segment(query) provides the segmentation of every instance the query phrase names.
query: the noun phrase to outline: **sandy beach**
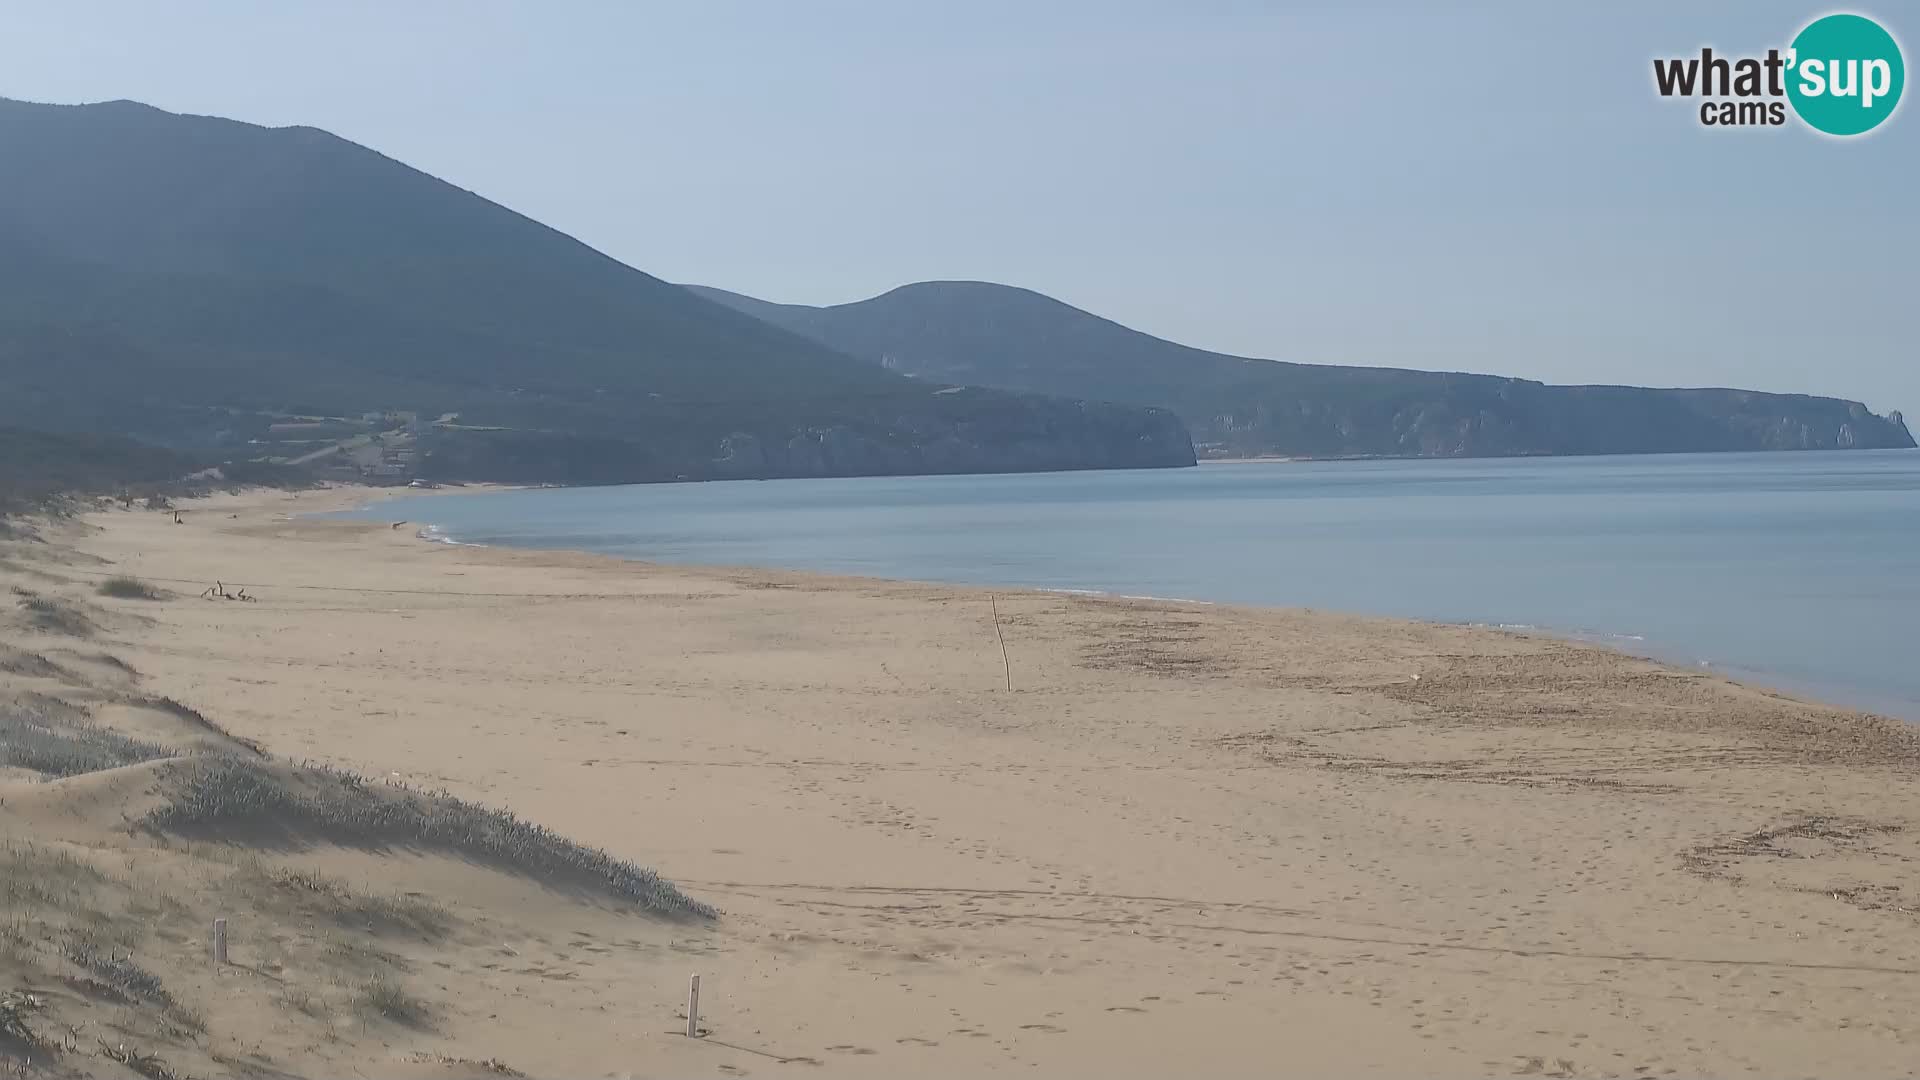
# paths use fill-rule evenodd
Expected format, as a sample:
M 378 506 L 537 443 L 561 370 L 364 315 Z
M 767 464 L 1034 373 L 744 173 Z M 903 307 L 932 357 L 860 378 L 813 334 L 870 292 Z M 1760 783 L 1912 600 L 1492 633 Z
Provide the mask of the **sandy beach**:
M 11 624 L 0 635 L 24 655 L 116 658 L 142 683 L 278 757 L 322 763 L 488 803 L 651 868 L 722 912 L 712 923 L 662 921 L 537 883 L 407 852 L 312 847 L 279 852 L 284 861 L 445 904 L 461 931 L 384 946 L 437 1018 L 415 1029 L 277 1009 L 268 978 L 204 972 L 195 940 L 156 951 L 209 1023 L 177 1052 L 304 1076 L 456 1070 L 490 1058 L 532 1075 L 627 1076 L 1910 1075 L 1920 1057 L 1920 742 L 1908 726 L 1582 645 L 1475 629 L 1283 611 L 640 564 L 584 555 L 459 547 L 422 541 L 411 524 L 297 520 L 368 496 L 335 490 L 222 496 L 186 504 L 186 514 L 104 511 L 8 549 L 0 583 L 90 604 L 96 629 L 83 643 Z M 123 850 L 128 868 L 165 856 L 71 809 L 74 799 L 120 799 L 98 774 L 50 783 L 0 775 L 0 834 Z M 236 961 L 302 949 L 298 920 L 232 928 Z M 93 597 L 97 583 L 127 573 L 171 592 L 162 602 Z M 677 1034 L 692 973 L 701 974 L 703 1039 Z M 52 693 L 16 668 L 0 677 L 14 693 Z M 254 602 L 198 599 L 217 579 Z M 277 960 L 276 985 L 308 977 Z

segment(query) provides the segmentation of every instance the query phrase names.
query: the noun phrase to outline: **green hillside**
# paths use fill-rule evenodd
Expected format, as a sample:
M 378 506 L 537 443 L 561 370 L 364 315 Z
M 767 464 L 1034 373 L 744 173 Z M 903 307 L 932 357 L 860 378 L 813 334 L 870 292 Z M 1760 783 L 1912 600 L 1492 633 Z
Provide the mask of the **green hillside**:
M 245 449 L 279 418 L 394 412 L 459 419 L 422 432 L 422 473 L 510 467 L 516 479 L 573 480 L 589 461 L 597 480 L 1188 464 L 1192 452 L 1178 421 L 1166 413 L 991 391 L 952 392 L 884 371 L 666 284 L 516 213 L 357 145 L 311 128 L 269 129 L 222 119 L 175 115 L 131 102 L 56 107 L 0 100 L 0 424 L 123 433 L 169 445 Z M 1017 455 L 985 441 L 1008 432 L 1019 437 Z M 516 447 L 546 447 L 535 459 L 516 459 Z

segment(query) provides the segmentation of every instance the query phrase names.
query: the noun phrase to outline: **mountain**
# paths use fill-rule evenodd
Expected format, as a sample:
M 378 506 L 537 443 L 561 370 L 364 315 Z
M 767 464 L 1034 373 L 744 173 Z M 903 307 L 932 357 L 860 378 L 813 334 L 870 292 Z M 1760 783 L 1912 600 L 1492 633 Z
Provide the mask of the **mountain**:
M 169 446 L 269 450 L 290 427 L 309 431 L 370 416 L 405 424 L 409 467 L 429 477 L 611 482 L 682 478 L 1191 465 L 1191 445 L 1178 420 L 1164 410 L 941 385 L 888 372 L 669 285 L 526 217 L 370 150 L 311 127 L 270 129 L 218 118 L 176 115 L 133 102 L 55 107 L 0 99 L 0 424 L 121 433 Z M 342 437 L 342 454 L 364 444 Z
M 888 369 L 928 379 L 1171 408 L 1185 421 L 1202 452 L 1223 455 L 1382 456 L 1475 456 L 1914 447 L 1900 414 L 1878 417 L 1856 401 L 1727 389 L 1655 389 L 1615 386 L 1559 386 L 1485 375 L 1289 363 L 1212 353 L 1153 337 L 1028 290 L 983 282 L 940 281 L 907 285 L 868 300 L 828 307 L 776 304 L 710 287 L 688 286 L 694 293 Z

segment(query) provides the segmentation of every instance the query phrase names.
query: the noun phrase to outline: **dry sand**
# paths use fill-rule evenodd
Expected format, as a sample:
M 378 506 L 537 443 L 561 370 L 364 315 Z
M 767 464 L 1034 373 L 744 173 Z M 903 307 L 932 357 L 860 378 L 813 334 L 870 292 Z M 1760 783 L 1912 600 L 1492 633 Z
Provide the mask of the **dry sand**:
M 308 1075 L 450 1073 L 439 1059 L 498 1059 L 534 1075 L 1542 1075 L 1912 1075 L 1920 1063 L 1920 847 L 1916 741 L 1908 727 L 1584 646 L 1488 631 L 1331 615 L 1000 591 L 995 602 L 1012 674 L 1009 692 L 986 591 L 772 572 L 693 569 L 423 543 L 409 527 L 292 519 L 365 496 L 340 491 L 227 496 L 192 504 L 183 526 L 156 512 L 98 513 L 63 538 L 83 555 L 16 554 L 0 578 L 76 598 L 121 571 L 176 590 L 167 602 L 99 600 L 101 630 L 83 645 L 14 627 L 0 635 L 38 654 L 111 653 L 141 673 L 142 692 L 175 698 L 272 753 L 399 779 L 497 805 L 651 867 L 724 912 L 713 925 L 669 923 L 443 858 L 318 847 L 283 855 L 366 887 L 435 897 L 467 928 L 449 940 L 392 943 L 392 960 L 437 1011 L 431 1030 L 307 1017 L 280 1006 L 309 926 L 234 927 L 236 962 L 275 951 L 261 978 L 201 972 L 191 941 L 173 959 L 210 1032 L 197 1046 L 225 1065 Z M 72 806 L 33 810 L 35 794 L 92 781 L 94 801 L 134 798 L 106 773 L 50 785 L 0 779 L 0 830 L 57 835 Z M 703 975 L 704 1040 L 674 1034 L 692 972 Z M 214 579 L 245 585 L 255 604 L 194 599 Z M 166 855 L 130 845 L 128 868 Z

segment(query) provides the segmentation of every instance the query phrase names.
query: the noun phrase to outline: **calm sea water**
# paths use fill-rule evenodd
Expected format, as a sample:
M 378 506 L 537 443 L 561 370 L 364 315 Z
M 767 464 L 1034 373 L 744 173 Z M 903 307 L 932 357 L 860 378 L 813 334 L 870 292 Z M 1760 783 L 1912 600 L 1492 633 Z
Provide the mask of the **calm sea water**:
M 1528 459 L 1222 464 L 1183 470 L 1016 475 L 727 482 L 436 496 L 375 506 L 361 516 L 432 523 L 436 535 L 466 543 L 584 550 L 665 562 L 767 566 L 947 582 L 1003 584 L 1225 602 L 1299 606 L 1541 630 L 1584 638 L 1912 719 L 1920 715 L 1920 451 Z

